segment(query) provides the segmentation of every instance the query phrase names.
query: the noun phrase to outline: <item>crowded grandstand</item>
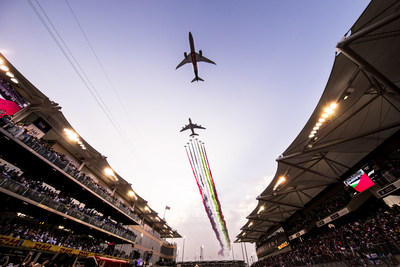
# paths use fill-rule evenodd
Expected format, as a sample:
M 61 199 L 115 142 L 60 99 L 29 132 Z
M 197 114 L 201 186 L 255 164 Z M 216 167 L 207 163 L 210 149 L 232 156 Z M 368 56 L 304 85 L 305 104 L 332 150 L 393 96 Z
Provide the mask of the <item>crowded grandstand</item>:
M 257 198 L 259 204 L 247 217 L 247 221 L 237 236 L 236 242 L 250 242 L 255 244 L 258 260 L 251 266 L 363 266 L 374 265 L 397 266 L 400 261 L 400 90 L 399 32 L 400 26 L 400 1 L 371 1 L 360 17 L 338 44 L 334 64 L 326 88 L 309 120 L 290 146 L 277 158 L 278 166 L 273 180 Z
M 99 153 L 77 134 L 62 114 L 58 105 L 50 100 L 21 75 L 4 56 L 0 55 L 0 200 L 3 204 L 0 208 L 0 242 L 1 266 L 19 266 L 23 265 L 36 266 L 95 266 L 99 265 L 114 266 L 146 265 L 150 264 L 169 265 L 175 263 L 176 245 L 166 241 L 166 238 L 180 238 L 179 233 L 171 227 L 133 189 L 131 185 L 114 171 L 108 163 L 105 156 Z

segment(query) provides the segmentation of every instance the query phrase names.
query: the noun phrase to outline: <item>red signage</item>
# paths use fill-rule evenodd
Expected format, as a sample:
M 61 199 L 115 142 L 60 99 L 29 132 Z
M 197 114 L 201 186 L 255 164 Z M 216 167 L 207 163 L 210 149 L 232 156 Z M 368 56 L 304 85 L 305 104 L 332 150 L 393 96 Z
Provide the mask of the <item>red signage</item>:
M 12 115 L 22 109 L 15 103 L 11 101 L 3 99 L 0 98 L 0 117 L 2 117 L 5 115 Z

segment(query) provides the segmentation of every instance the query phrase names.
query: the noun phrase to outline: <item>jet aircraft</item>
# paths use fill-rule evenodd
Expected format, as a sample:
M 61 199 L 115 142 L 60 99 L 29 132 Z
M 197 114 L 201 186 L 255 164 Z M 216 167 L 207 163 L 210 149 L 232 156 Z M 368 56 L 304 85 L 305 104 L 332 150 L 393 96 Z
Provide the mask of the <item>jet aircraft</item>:
M 190 118 L 189 119 L 189 124 L 184 126 L 184 127 L 179 131 L 182 132 L 189 129 L 191 130 L 192 134 L 190 134 L 191 137 L 196 136 L 197 136 L 199 135 L 194 132 L 194 129 L 198 128 L 196 129 L 207 129 L 205 128 L 200 125 L 198 125 L 194 123 L 193 124 Z
M 177 69 L 187 63 L 192 63 L 195 75 L 195 78 L 190 82 L 199 81 L 204 81 L 203 79 L 198 76 L 198 71 L 197 62 L 205 62 L 213 64 L 217 65 L 216 64 L 216 63 L 208 59 L 202 55 L 202 50 L 199 50 L 199 53 L 196 53 L 194 45 L 194 41 L 191 32 L 189 32 L 190 53 L 188 55 L 185 51 L 184 55 L 184 59 L 181 63 L 180 62 L 176 68 Z

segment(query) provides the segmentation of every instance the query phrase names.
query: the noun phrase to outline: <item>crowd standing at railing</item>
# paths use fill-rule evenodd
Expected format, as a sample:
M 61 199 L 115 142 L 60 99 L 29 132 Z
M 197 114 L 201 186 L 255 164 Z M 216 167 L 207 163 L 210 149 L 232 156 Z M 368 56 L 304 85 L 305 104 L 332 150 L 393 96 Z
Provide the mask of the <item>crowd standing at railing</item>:
M 390 208 L 383 204 L 376 208 L 368 207 L 368 210 L 363 212 L 356 212 L 348 215 L 336 223 L 316 229 L 290 242 L 291 251 L 266 258 L 255 263 L 251 267 L 276 266 L 311 266 L 317 264 L 333 262 L 337 262 L 351 266 L 365 266 L 372 264 L 384 263 L 390 266 L 398 264 L 393 255 L 400 253 L 400 206 L 394 206 Z
M 82 220 L 131 240 L 135 242 L 136 234 L 132 231 L 108 217 L 97 211 L 97 209 L 85 207 L 83 203 L 77 204 L 73 199 L 62 192 L 45 186 L 42 181 L 33 180 L 28 178 L 23 175 L 19 175 L 17 171 L 9 169 L 4 165 L 0 165 L 0 186 L 16 193 L 40 202 L 66 214 Z
M 75 164 L 64 155 L 54 150 L 45 140 L 37 138 L 21 123 L 14 124 L 11 120 L 9 116 L 6 115 L 0 118 L 0 127 L 6 130 L 11 134 L 52 163 L 99 195 L 117 207 L 136 221 L 139 221 L 139 217 L 134 213 L 132 208 L 126 205 L 120 201 L 103 187 L 97 183 L 90 177 L 76 167 Z
M 313 208 L 303 212 L 297 216 L 297 218 L 290 223 L 286 223 L 285 229 L 288 234 L 289 235 L 293 234 L 305 228 L 308 226 L 315 225 L 316 222 L 323 219 L 328 216 L 344 208 L 350 201 L 350 197 L 347 192 L 343 190 L 330 197 L 317 205 Z

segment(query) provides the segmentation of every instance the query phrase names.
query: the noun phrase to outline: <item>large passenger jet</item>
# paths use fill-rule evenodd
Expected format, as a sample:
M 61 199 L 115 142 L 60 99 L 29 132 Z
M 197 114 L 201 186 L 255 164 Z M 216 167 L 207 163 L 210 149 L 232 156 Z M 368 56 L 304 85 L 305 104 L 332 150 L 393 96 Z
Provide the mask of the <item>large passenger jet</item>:
M 203 79 L 198 76 L 198 71 L 197 62 L 203 61 L 209 63 L 217 65 L 216 64 L 216 63 L 210 60 L 203 56 L 202 55 L 202 50 L 199 50 L 199 53 L 196 53 L 194 45 L 194 41 L 191 32 L 189 32 L 190 53 L 189 56 L 185 51 L 184 54 L 184 59 L 181 63 L 180 62 L 176 68 L 177 69 L 187 63 L 192 63 L 195 75 L 195 78 L 190 82 L 199 81 L 204 81 Z
M 190 118 L 189 119 L 189 124 L 184 126 L 181 130 L 180 132 L 182 132 L 189 129 L 191 130 L 192 134 L 190 134 L 191 137 L 196 136 L 198 136 L 198 134 L 194 132 L 194 129 L 207 129 L 205 128 L 200 125 L 198 125 L 194 123 L 193 124 Z

